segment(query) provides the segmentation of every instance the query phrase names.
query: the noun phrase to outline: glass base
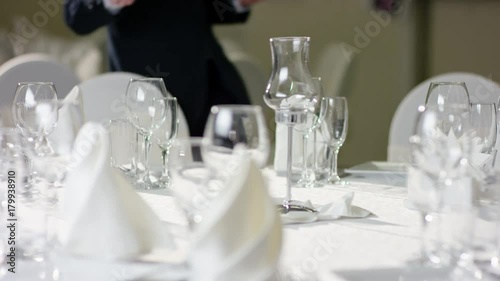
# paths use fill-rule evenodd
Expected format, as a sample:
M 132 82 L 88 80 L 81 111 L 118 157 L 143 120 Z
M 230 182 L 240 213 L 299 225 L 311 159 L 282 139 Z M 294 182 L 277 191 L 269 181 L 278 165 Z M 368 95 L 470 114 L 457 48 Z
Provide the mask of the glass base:
M 316 221 L 318 217 L 318 211 L 310 206 L 306 206 L 303 202 L 295 201 L 284 201 L 282 205 L 277 205 L 277 209 L 280 214 L 282 218 L 288 221 L 293 222 L 307 223 Z
M 347 181 L 343 180 L 338 176 L 333 176 L 335 177 L 331 177 L 325 182 L 328 184 L 335 185 L 339 185 L 343 186 L 351 184 Z
M 168 176 L 162 176 L 154 183 L 153 184 L 153 189 L 166 189 L 170 188 L 172 183 L 171 182 L 171 178 Z

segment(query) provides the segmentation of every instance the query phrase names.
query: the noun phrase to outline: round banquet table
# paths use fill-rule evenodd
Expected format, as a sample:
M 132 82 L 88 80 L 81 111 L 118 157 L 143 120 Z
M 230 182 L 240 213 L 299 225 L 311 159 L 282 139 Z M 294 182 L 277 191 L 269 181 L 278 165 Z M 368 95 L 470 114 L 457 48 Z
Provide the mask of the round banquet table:
M 276 280 L 285 281 L 320 280 L 330 281 L 397 280 L 406 261 L 412 258 L 419 250 L 420 230 L 418 213 L 405 207 L 407 191 L 404 177 L 371 176 L 367 177 L 348 177 L 349 186 L 325 186 L 321 188 L 293 188 L 293 198 L 297 200 L 311 200 L 313 204 L 326 204 L 339 199 L 350 190 L 355 192 L 353 204 L 371 211 L 374 214 L 366 218 L 353 219 L 349 218 L 305 224 L 284 225 L 284 229 L 281 255 Z M 54 257 L 60 269 L 61 280 L 77 281 L 81 280 L 108 281 L 137 280 L 182 280 L 185 269 L 180 266 L 167 266 L 156 263 L 148 264 L 147 259 L 154 260 L 154 255 L 164 255 L 158 251 L 140 263 L 126 264 L 114 270 L 113 276 L 96 273 L 109 270 L 110 266 L 104 266 L 95 262 L 82 261 L 77 259 Z M 175 226 L 182 224 L 182 216 L 174 205 L 173 199 L 164 191 L 141 191 L 140 195 L 153 209 L 164 223 L 175 231 Z M 270 195 L 275 198 L 283 197 L 285 193 L 285 178 L 277 177 L 272 170 L 264 168 L 263 172 L 268 183 Z M 29 262 L 19 261 L 18 272 L 13 277 L 8 275 L 6 280 L 33 280 L 34 270 Z M 173 260 L 178 259 L 185 253 L 174 253 Z

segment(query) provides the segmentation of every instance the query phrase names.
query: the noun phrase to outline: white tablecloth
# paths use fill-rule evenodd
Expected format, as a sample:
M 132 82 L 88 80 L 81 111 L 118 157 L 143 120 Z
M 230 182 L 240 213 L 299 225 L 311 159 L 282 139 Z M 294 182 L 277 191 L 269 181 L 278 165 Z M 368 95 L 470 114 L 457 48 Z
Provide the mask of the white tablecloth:
M 348 191 L 355 191 L 355 196 L 353 204 L 369 210 L 375 215 L 362 219 L 343 219 L 335 221 L 296 225 L 284 226 L 284 237 L 282 253 L 277 280 L 283 281 L 322 280 L 328 281 L 345 280 L 353 281 L 364 280 L 397 280 L 397 274 L 407 260 L 411 258 L 419 251 L 419 224 L 418 213 L 405 208 L 404 203 L 407 193 L 401 178 L 395 179 L 385 177 L 371 178 L 350 177 L 351 184 L 347 186 L 327 186 L 323 188 L 293 189 L 293 198 L 299 200 L 310 200 L 315 204 L 325 204 L 338 199 Z M 141 192 L 141 195 L 167 225 L 176 231 L 175 227 L 183 222 L 182 216 L 174 205 L 174 201 L 162 191 L 158 192 Z M 62 259 L 63 271 L 62 280 L 89 280 L 84 274 L 78 275 L 78 271 L 85 272 L 87 267 L 95 264 Z M 282 197 L 285 193 L 285 179 L 276 177 L 272 170 L 264 170 L 269 186 L 269 192 L 272 197 Z M 8 274 L 6 280 L 31 280 L 21 277 L 30 271 L 30 265 L 21 261 L 16 279 L 10 279 Z M 142 270 L 164 271 L 163 276 L 168 276 L 168 268 L 161 270 L 161 266 L 153 265 Z M 104 276 L 102 281 L 134 280 L 116 277 L 114 272 L 113 279 Z M 156 280 L 149 278 L 137 280 Z M 70 272 L 64 276 L 64 270 Z M 133 270 L 128 265 L 127 271 Z M 70 274 L 72 279 L 66 279 Z M 182 227 L 177 228 L 182 232 Z

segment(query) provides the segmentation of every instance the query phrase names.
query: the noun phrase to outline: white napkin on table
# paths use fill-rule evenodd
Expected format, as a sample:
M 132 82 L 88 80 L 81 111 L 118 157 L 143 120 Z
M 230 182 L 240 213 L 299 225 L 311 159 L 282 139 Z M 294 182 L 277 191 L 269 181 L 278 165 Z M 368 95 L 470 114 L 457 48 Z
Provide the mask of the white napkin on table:
M 190 280 L 201 281 L 265 280 L 275 271 L 281 249 L 282 227 L 275 207 L 268 195 L 263 176 L 253 161 L 244 156 L 238 158 L 237 163 L 238 168 L 232 174 L 226 190 L 217 197 L 199 225 L 195 234 L 193 251 L 191 261 L 193 275 Z
M 357 206 L 351 205 L 354 198 L 354 192 L 347 192 L 340 200 L 321 206 L 314 206 L 309 200 L 303 203 L 306 207 L 315 208 L 318 212 L 317 217 L 315 221 L 321 221 L 336 220 L 342 218 L 363 218 L 367 217 L 373 213 L 367 210 Z M 291 214 L 283 215 L 281 219 L 282 219 L 283 224 L 311 223 L 311 217 L 309 213 L 303 212 L 299 212 L 295 214 Z
M 117 170 L 111 167 L 109 161 L 109 140 L 106 129 L 102 125 L 95 123 L 87 123 L 82 128 L 76 139 L 72 157 L 72 169 L 67 176 L 64 201 L 64 218 L 65 226 L 60 235 L 61 242 L 65 250 L 72 254 L 108 260 L 132 259 L 142 254 L 148 253 L 156 247 L 171 246 L 172 240 L 168 233 L 161 230 L 161 222 L 133 188 L 127 179 Z

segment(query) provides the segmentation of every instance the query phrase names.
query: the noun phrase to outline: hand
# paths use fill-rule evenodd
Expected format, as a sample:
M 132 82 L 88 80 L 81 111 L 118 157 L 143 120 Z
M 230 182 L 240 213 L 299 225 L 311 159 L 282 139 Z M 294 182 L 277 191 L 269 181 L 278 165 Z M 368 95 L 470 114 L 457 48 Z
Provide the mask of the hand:
M 119 9 L 124 7 L 132 5 L 135 1 L 136 0 L 104 0 L 105 6 L 108 7 L 115 9 Z
M 248 7 L 252 5 L 261 1 L 263 0 L 240 0 L 240 4 L 244 7 Z

